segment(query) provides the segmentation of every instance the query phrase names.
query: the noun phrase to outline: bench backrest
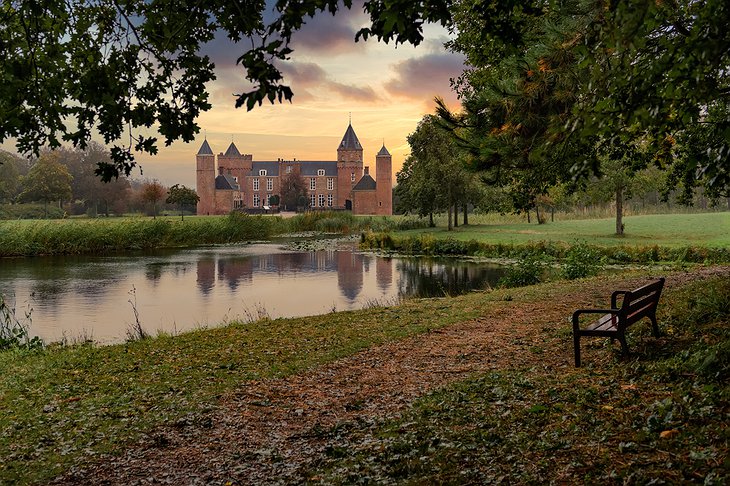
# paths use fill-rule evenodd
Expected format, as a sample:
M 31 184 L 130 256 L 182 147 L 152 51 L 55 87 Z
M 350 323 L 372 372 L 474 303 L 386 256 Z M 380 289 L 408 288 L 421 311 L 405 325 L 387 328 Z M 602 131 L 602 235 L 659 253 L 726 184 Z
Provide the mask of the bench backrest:
M 645 317 L 654 315 L 665 281 L 664 277 L 656 281 L 629 292 L 625 294 L 620 312 L 621 317 L 620 321 L 624 327 L 632 324 Z

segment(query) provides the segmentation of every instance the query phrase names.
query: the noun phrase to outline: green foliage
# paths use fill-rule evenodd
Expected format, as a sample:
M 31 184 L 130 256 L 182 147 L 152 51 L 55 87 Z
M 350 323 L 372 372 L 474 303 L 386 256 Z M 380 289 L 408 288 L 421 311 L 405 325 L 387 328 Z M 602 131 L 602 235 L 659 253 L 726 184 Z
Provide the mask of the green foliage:
M 47 207 L 42 204 L 32 204 L 10 204 L 0 205 L 0 220 L 33 219 L 60 219 L 64 217 L 64 209 L 55 206 Z
M 508 268 L 507 272 L 499 281 L 499 286 L 508 288 L 521 287 L 537 284 L 541 282 L 545 271 L 545 264 L 543 260 L 537 257 L 531 256 L 527 256 L 520 259 Z
M 185 206 L 194 207 L 200 199 L 195 190 L 188 188 L 183 185 L 176 184 L 168 189 L 168 196 L 166 200 L 167 204 L 175 204 L 180 208 L 181 219 L 183 219 L 183 209 Z
M 0 293 L 0 352 L 10 349 L 22 349 L 29 350 L 42 349 L 44 345 L 43 341 L 37 336 L 29 337 L 29 328 L 32 321 L 31 319 L 32 309 L 29 307 L 24 313 L 24 317 L 18 317 L 16 307 L 8 302 L 5 296 Z
M 65 166 L 60 163 L 58 154 L 51 152 L 45 152 L 41 156 L 33 165 L 27 175 L 21 178 L 22 191 L 18 196 L 18 200 L 22 202 L 34 202 L 41 201 L 47 203 L 54 201 L 70 200 L 72 195 L 71 186 L 72 177 Z
M 570 248 L 567 252 L 563 261 L 561 272 L 562 277 L 568 279 L 574 279 L 587 277 L 597 275 L 603 266 L 603 257 L 597 250 L 584 243 L 579 243 Z

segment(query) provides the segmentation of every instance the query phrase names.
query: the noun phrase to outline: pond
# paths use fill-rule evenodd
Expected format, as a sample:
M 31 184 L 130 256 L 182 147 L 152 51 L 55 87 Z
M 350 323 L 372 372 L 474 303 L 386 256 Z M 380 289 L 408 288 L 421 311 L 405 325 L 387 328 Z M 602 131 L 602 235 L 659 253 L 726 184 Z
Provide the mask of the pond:
M 153 335 L 160 331 L 174 334 L 201 327 L 215 326 L 236 319 L 248 321 L 267 316 L 271 318 L 305 316 L 395 303 L 402 297 L 423 297 L 453 295 L 494 285 L 505 271 L 498 265 L 446 259 L 398 258 L 358 252 L 354 243 L 343 243 L 334 248 L 315 251 L 299 251 L 275 242 L 249 245 L 162 251 L 152 253 L 103 256 L 76 256 L 0 259 L 0 292 L 16 307 L 18 316 L 31 311 L 30 334 L 39 336 L 47 342 L 63 340 L 70 342 L 89 339 L 106 344 L 124 341 L 137 311 L 142 328 Z

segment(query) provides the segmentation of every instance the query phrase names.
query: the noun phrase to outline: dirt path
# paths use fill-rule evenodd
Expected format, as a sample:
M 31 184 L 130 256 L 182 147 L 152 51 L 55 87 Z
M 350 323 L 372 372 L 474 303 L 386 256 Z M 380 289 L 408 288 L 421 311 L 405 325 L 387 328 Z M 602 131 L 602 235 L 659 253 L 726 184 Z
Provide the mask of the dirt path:
M 543 331 L 544 327 L 568 326 L 567 318 L 575 308 L 585 306 L 610 294 L 612 284 L 600 283 L 587 291 L 561 296 L 558 302 L 516 303 L 499 305 L 478 319 L 400 341 L 378 346 L 303 374 L 284 378 L 244 383 L 235 393 L 225 397 L 210 423 L 180 425 L 160 431 L 149 440 L 130 449 L 122 456 L 83 470 L 75 471 L 60 480 L 58 484 L 254 484 L 295 483 L 303 481 L 299 471 L 323 455 L 327 442 L 324 431 L 338 424 L 350 421 L 371 421 L 396 416 L 416 398 L 468 375 L 493 369 L 514 369 L 534 365 L 558 370 L 563 373 L 576 372 L 572 366 L 572 346 L 564 339 Z M 730 275 L 730 267 L 670 275 L 667 281 L 668 289 L 692 280 L 719 274 Z M 541 354 L 529 352 L 532 346 L 540 346 L 549 351 Z M 627 287 L 640 285 L 640 281 L 626 281 Z M 592 359 L 589 350 L 583 359 Z

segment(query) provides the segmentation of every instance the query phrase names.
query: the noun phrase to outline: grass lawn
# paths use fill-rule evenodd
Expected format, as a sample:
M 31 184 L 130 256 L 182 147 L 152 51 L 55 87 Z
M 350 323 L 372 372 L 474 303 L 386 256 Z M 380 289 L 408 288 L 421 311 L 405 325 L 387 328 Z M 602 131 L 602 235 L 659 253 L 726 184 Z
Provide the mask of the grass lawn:
M 488 243 L 518 244 L 539 241 L 574 243 L 578 241 L 604 246 L 625 245 L 656 245 L 669 247 L 690 246 L 730 247 L 730 212 L 718 212 L 714 213 L 648 215 L 632 216 L 624 218 L 625 234 L 622 238 L 615 236 L 615 219 L 589 219 L 557 221 L 540 225 L 533 223 L 500 223 L 478 224 L 479 218 L 471 218 L 478 223 L 459 227 L 449 233 L 443 226 L 429 229 L 419 229 L 395 232 L 394 236 L 416 236 L 427 233 L 437 237 L 451 237 L 462 241 L 473 240 Z

